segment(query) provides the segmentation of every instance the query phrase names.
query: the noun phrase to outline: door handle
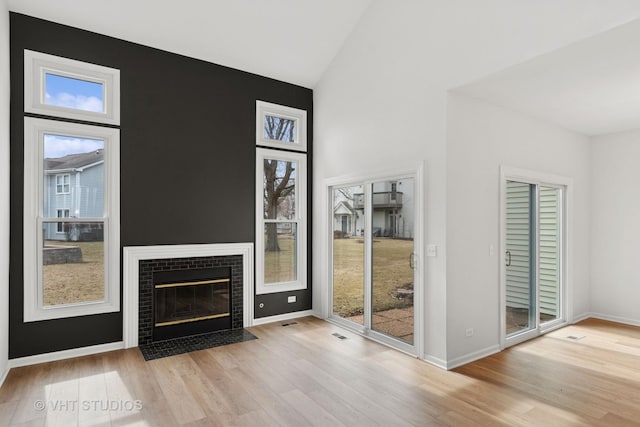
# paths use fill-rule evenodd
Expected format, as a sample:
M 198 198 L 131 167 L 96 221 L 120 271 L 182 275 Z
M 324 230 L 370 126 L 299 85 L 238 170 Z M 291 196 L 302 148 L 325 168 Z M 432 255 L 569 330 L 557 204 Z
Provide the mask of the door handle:
M 512 256 L 511 258 L 511 253 L 508 249 L 506 252 L 506 265 L 507 267 L 511 266 Z
M 416 253 L 412 252 L 409 257 L 409 265 L 411 269 L 415 269 L 415 254 Z

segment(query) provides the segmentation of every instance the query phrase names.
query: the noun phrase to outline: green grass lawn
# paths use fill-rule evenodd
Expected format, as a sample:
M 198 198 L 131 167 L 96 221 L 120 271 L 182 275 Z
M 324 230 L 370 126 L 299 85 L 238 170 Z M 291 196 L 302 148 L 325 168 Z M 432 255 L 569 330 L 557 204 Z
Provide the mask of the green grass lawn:
M 399 288 L 413 289 L 413 271 L 409 266 L 409 259 L 413 249 L 413 241 L 387 238 L 375 238 L 373 246 L 373 312 L 383 311 L 395 308 L 406 308 L 412 306 L 412 300 L 400 300 L 394 295 Z M 352 238 L 348 239 L 334 239 L 333 258 L 333 312 L 342 317 L 348 317 L 362 314 L 364 305 L 363 287 L 364 275 L 364 245 L 362 239 Z
M 43 266 L 44 295 L 44 306 L 86 302 L 103 300 L 104 296 L 104 242 L 76 242 L 46 241 L 45 246 L 79 246 L 82 252 L 83 262 L 79 263 L 56 264 Z

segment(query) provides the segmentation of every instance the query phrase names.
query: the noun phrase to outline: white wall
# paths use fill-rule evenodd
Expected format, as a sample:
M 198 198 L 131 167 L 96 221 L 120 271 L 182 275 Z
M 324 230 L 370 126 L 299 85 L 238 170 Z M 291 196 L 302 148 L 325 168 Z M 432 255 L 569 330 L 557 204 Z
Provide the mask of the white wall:
M 451 94 L 448 105 L 447 166 L 447 314 L 449 361 L 454 364 L 468 355 L 498 346 L 500 342 L 500 268 L 504 258 L 500 250 L 500 165 L 567 177 L 573 180 L 573 191 L 568 220 L 571 224 L 568 259 L 573 297 L 572 312 L 578 316 L 589 312 L 589 214 L 590 186 L 589 169 L 590 145 L 587 137 L 523 115 L 464 96 Z M 467 328 L 475 328 L 475 335 L 467 339 L 465 332 Z M 489 245 L 494 246 L 494 255 L 490 255 Z
M 592 138 L 592 184 L 591 209 L 592 214 L 591 231 L 591 310 L 596 316 L 633 324 L 640 324 L 640 253 L 638 249 L 640 240 L 640 130 Z
M 0 0 L 0 171 L 1 175 L 0 180 L 0 384 L 7 370 L 8 358 L 8 302 L 9 250 L 9 91 L 9 28 L 7 0 Z
M 448 89 L 625 22 L 638 15 L 640 4 L 629 1 L 587 0 L 514 2 L 510 0 L 451 0 L 409 1 L 375 0 L 314 90 L 314 245 L 313 258 L 314 308 L 318 315 L 326 315 L 328 274 L 327 267 L 327 227 L 329 223 L 325 180 L 344 175 L 368 175 L 381 170 L 414 168 L 423 159 L 426 163 L 425 184 L 425 242 L 438 245 L 438 257 L 426 259 L 425 326 L 426 357 L 443 364 L 449 357 L 447 346 L 453 346 L 456 355 L 469 346 L 454 346 L 457 324 L 448 343 L 447 336 L 448 309 L 460 313 L 456 301 L 447 295 L 447 282 L 446 105 Z M 462 292 L 462 288 L 454 287 L 452 296 Z

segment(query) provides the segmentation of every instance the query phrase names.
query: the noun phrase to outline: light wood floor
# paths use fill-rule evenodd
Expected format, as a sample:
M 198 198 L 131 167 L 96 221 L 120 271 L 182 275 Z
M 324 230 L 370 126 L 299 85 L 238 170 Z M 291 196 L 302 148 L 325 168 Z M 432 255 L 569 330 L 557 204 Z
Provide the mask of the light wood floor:
M 487 425 L 530 426 L 603 426 L 636 425 L 640 424 L 640 329 L 596 320 L 589 320 L 554 332 L 450 372 L 444 371 L 313 318 L 306 318 L 287 328 L 276 324 L 252 328 L 257 340 L 146 362 L 137 349 L 132 349 L 14 369 L 0 390 L 0 426 L 64 426 L 85 425 L 108 426 L 140 425 L 165 426 L 255 425 L 328 426 Z M 349 337 L 345 341 L 332 336 L 335 331 Z M 41 401 L 47 405 L 46 409 L 33 408 Z M 570 335 L 583 338 L 571 341 Z

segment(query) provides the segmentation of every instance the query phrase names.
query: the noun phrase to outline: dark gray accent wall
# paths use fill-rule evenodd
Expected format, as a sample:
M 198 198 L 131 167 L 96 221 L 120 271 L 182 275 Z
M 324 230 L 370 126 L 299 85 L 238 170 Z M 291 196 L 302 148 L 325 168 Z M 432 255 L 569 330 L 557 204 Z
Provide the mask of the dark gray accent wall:
M 9 357 L 14 358 L 74 348 L 120 341 L 122 337 L 122 314 L 118 313 L 27 323 L 23 323 L 23 257 L 22 253 L 23 175 L 23 50 L 28 49 L 119 69 L 121 74 L 121 246 L 172 244 L 254 242 L 255 225 L 255 100 L 261 100 L 307 110 L 308 114 L 308 176 L 312 177 L 313 92 L 309 89 L 152 48 L 11 12 L 11 199 Z M 256 305 L 264 300 L 266 310 L 256 311 L 257 317 L 311 309 L 311 270 L 308 270 L 309 290 L 256 297 Z M 298 295 L 296 304 L 287 304 L 287 295 Z M 223 40 L 202 40 L 202 43 L 223 43 Z M 313 187 L 309 178 L 308 191 Z

